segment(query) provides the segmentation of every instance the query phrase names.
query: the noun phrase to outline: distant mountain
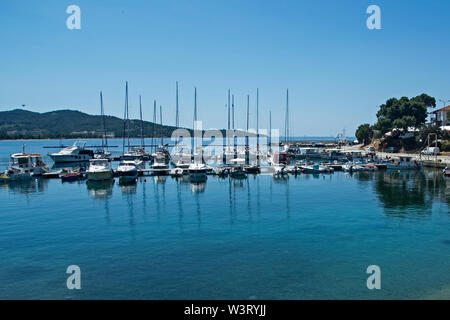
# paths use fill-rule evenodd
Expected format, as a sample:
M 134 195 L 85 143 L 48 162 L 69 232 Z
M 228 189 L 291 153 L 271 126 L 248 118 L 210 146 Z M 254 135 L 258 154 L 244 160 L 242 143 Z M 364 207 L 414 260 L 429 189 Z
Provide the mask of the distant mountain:
M 102 117 L 98 115 L 90 115 L 79 111 L 69 110 L 61 110 L 43 113 L 33 112 L 25 110 L 16 109 L 14 110 L 0 112 L 0 139 L 39 139 L 72 138 L 98 138 L 103 135 L 102 128 Z M 144 137 L 153 137 L 170 137 L 176 127 L 154 124 L 152 122 L 144 121 Z M 123 137 L 124 124 L 122 119 L 112 116 L 105 116 L 108 137 Z M 140 120 L 130 120 L 130 137 L 141 137 L 141 124 Z M 193 130 L 187 129 L 191 134 Z

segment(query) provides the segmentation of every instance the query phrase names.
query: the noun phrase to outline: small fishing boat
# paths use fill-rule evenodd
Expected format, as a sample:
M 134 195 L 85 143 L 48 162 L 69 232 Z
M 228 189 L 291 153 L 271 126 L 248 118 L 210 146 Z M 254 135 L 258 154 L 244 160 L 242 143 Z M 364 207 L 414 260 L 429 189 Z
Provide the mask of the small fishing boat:
M 188 170 L 190 181 L 194 183 L 198 183 L 205 182 L 207 179 L 207 166 L 201 163 L 193 163 L 189 166 Z
M 82 178 L 82 174 L 78 172 L 71 172 L 73 173 L 68 173 L 61 176 L 61 181 L 64 182 L 72 182 L 80 180 Z
M 113 179 L 113 170 L 111 169 L 111 165 L 108 159 L 92 159 L 91 158 L 89 167 L 87 170 L 87 177 L 89 181 L 101 181 Z
M 10 158 L 9 168 L 3 172 L 0 176 L 0 182 L 19 181 L 26 181 L 31 179 L 33 175 L 40 175 L 44 172 L 49 171 L 44 162 L 42 162 L 40 154 L 31 154 L 23 152 L 24 153 L 20 153 L 12 154 Z
M 400 170 L 419 170 L 421 169 L 421 165 L 417 162 L 412 160 L 412 157 L 408 156 L 400 156 L 399 158 L 392 163 L 387 163 L 387 169 Z

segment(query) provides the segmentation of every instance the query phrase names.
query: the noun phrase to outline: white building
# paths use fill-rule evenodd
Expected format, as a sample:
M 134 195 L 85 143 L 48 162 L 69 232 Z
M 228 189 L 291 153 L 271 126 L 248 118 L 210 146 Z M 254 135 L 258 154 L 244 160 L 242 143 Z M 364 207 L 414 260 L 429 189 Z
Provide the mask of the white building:
M 437 125 L 440 126 L 442 130 L 445 130 L 450 131 L 450 116 L 449 118 L 450 112 L 450 105 L 431 112 L 434 116 L 434 118 L 432 118 L 432 122 Z

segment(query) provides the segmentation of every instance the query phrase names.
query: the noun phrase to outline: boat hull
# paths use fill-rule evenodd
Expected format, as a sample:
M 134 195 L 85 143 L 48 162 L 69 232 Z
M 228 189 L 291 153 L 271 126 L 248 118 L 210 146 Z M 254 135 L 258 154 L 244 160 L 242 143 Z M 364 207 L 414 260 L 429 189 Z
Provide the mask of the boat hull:
M 88 180 L 93 181 L 103 181 L 113 179 L 113 171 L 111 170 L 106 170 L 104 171 L 93 171 L 89 172 L 88 170 L 87 174 Z
M 79 155 L 50 155 L 50 156 L 55 163 L 73 163 L 86 162 L 92 159 L 92 158 L 90 155 L 86 154 L 83 154 Z

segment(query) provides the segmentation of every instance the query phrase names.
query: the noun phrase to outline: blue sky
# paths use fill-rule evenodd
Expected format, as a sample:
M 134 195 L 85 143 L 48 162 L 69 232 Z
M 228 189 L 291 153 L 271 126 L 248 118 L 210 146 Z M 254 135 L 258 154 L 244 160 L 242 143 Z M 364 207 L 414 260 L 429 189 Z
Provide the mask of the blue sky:
M 260 127 L 268 127 L 269 110 L 272 110 L 272 125 L 283 130 L 286 87 L 290 90 L 291 134 L 299 136 L 334 136 L 345 127 L 347 135 L 353 135 L 359 123 L 374 122 L 377 107 L 389 97 L 414 96 L 424 92 L 441 99 L 450 99 L 450 47 L 450 1 L 415 1 L 409 0 L 381 1 L 258 1 L 254 0 L 176 1 L 86 1 L 82 0 L 28 1 L 19 0 L 0 2 L 0 110 L 8 110 L 26 104 L 28 110 L 43 112 L 58 109 L 75 109 L 92 114 L 99 113 L 99 91 L 103 90 L 106 113 L 121 117 L 123 113 L 125 80 L 129 81 L 131 116 L 138 116 L 138 94 L 142 95 L 145 119 L 152 120 L 153 99 L 163 106 L 163 121 L 168 124 L 175 124 L 175 82 L 179 80 L 180 98 L 180 124 L 185 127 L 192 125 L 194 86 L 198 89 L 199 117 L 207 128 L 226 128 L 227 115 L 225 107 L 228 87 L 236 95 L 236 125 L 242 129 L 245 125 L 246 95 L 251 94 L 251 126 L 255 126 L 256 87 L 260 89 Z M 381 9 L 382 30 L 368 30 L 366 26 L 366 7 L 376 3 Z M 66 7 L 76 3 L 81 9 L 81 30 L 67 30 L 66 25 Z

